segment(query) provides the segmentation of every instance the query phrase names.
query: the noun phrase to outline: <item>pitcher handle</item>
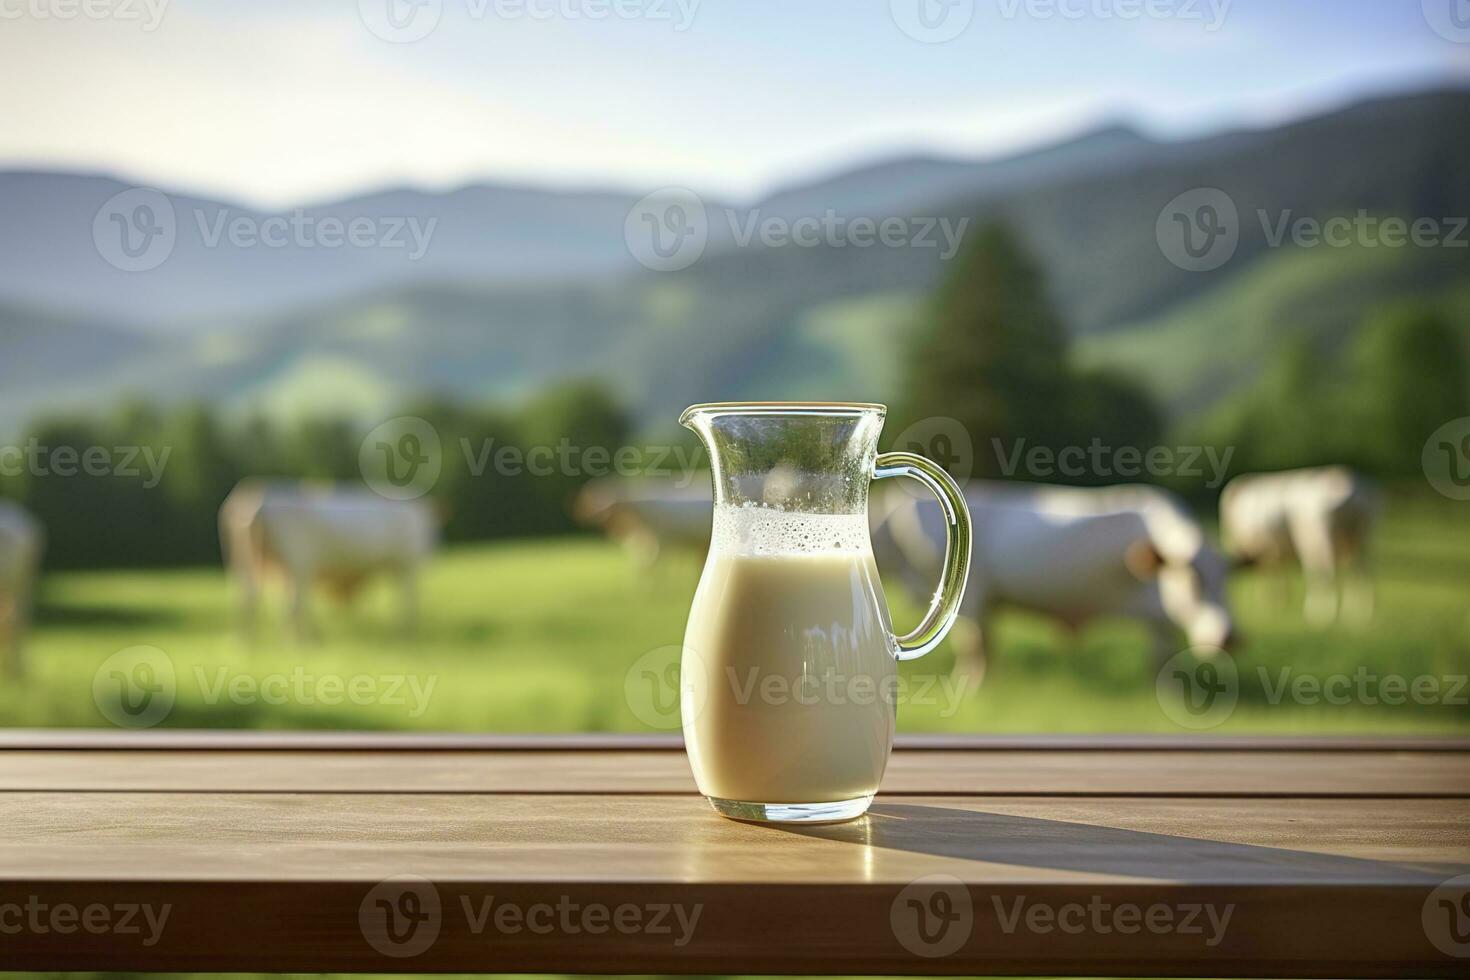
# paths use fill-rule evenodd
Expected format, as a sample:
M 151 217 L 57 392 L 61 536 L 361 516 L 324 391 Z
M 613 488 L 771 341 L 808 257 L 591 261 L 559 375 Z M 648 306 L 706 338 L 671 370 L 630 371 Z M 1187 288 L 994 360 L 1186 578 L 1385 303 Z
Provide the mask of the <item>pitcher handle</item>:
M 895 636 L 897 660 L 915 660 L 933 650 L 949 632 L 958 614 L 969 572 L 971 549 L 971 522 L 962 489 L 944 469 L 927 458 L 913 453 L 889 452 L 877 456 L 873 475 L 875 480 L 899 475 L 910 477 L 925 485 L 938 500 L 946 519 L 946 543 L 941 580 L 919 625 L 907 634 Z

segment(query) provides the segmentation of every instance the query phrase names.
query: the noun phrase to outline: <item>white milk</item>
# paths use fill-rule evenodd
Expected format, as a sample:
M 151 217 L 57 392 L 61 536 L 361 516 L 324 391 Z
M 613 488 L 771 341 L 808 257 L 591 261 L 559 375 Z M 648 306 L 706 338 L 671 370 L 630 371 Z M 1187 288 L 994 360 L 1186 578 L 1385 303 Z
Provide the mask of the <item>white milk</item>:
M 711 551 L 691 609 L 682 668 L 684 737 L 700 792 L 719 799 L 763 803 L 828 803 L 868 796 L 877 791 L 890 751 L 895 725 L 896 660 L 890 646 L 891 624 L 870 549 L 866 517 L 789 514 L 764 508 L 717 506 Z

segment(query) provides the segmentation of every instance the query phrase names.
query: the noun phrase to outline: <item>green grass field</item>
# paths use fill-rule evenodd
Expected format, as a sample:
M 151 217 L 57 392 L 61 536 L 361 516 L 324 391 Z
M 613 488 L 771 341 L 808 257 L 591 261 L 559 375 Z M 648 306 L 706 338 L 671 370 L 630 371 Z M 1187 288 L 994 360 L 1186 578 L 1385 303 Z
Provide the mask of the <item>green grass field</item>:
M 164 651 L 175 672 L 176 694 L 162 727 L 440 730 L 506 732 L 671 730 L 678 724 L 669 687 L 660 706 L 638 686 L 646 668 L 658 672 L 665 662 L 656 651 L 679 644 L 698 570 L 693 557 L 680 556 L 642 574 L 612 545 L 590 537 L 446 548 L 423 581 L 422 629 L 410 639 L 395 632 L 395 597 L 386 587 L 370 590 L 352 609 L 318 601 L 321 643 L 302 646 L 284 641 L 278 598 L 257 644 L 247 644 L 235 633 L 230 591 L 219 569 L 52 574 L 45 578 L 24 681 L 0 686 L 0 717 L 12 726 L 107 726 L 93 691 L 94 678 L 112 653 L 141 644 Z M 1233 600 L 1248 642 L 1237 654 L 1240 701 L 1216 732 L 1463 732 L 1470 728 L 1463 678 L 1470 672 L 1470 504 L 1421 497 L 1392 501 L 1378 540 L 1379 609 L 1370 625 L 1316 631 L 1302 624 L 1297 601 L 1271 579 L 1245 573 L 1233 584 Z M 1074 637 L 1039 619 L 1014 614 L 1001 616 L 990 671 L 979 691 L 957 689 L 948 678 L 953 655 L 946 649 L 904 666 L 899 725 L 909 731 L 992 732 L 1184 731 L 1160 706 L 1145 632 L 1133 623 L 1101 623 Z M 1355 692 L 1388 674 L 1435 679 L 1431 703 L 1372 704 Z M 1282 680 L 1309 685 L 1357 673 L 1344 705 L 1275 696 Z M 916 605 L 896 592 L 890 598 L 898 624 L 913 622 Z

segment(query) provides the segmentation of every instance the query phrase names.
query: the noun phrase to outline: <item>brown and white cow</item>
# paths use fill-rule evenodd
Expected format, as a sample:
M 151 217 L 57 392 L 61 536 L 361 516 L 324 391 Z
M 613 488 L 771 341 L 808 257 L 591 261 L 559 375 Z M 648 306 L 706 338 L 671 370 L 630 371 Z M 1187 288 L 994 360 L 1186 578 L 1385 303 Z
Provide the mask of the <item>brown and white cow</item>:
M 679 486 L 674 480 L 649 478 L 637 479 L 605 478 L 589 482 L 580 492 L 574 504 L 573 515 L 580 523 L 601 528 L 608 536 L 622 545 L 640 567 L 648 568 L 664 553 L 681 549 L 702 554 L 709 546 L 712 521 L 712 493 L 707 479 L 696 480 L 690 486 Z
M 1091 489 L 1033 484 L 971 481 L 965 491 L 973 526 L 972 566 L 961 612 L 965 626 L 952 635 L 959 648 L 956 669 L 963 673 L 982 674 L 988 652 L 988 618 L 997 607 L 1013 607 L 1040 613 L 1074 630 L 1095 619 L 1114 616 L 1137 619 L 1150 626 L 1156 655 L 1161 661 L 1179 649 L 1178 633 L 1182 631 L 1189 645 L 1211 651 L 1235 644 L 1235 626 L 1225 593 L 1229 564 L 1209 542 L 1181 499 L 1167 491 L 1143 485 Z M 944 522 L 937 506 L 894 488 L 874 500 L 872 542 L 881 565 L 896 570 L 915 597 L 926 601 L 932 593 L 944 547 Z
M 1380 496 L 1373 483 L 1343 465 L 1237 476 L 1224 487 L 1220 502 L 1220 525 L 1227 552 L 1238 562 L 1283 568 L 1294 562 L 1299 563 L 1305 579 L 1304 615 L 1311 624 L 1323 625 L 1335 621 L 1345 606 L 1350 616 L 1364 621 L 1372 616 L 1374 593 L 1369 567 L 1369 542 L 1380 511 Z
M 6 500 L 0 500 L 0 657 L 6 675 L 13 678 L 24 674 L 23 649 L 29 625 L 34 589 L 44 545 L 44 535 L 39 521 L 20 505 Z
M 240 588 L 245 628 L 253 631 L 265 575 L 279 571 L 289 584 L 292 628 L 299 639 L 311 636 L 310 595 L 318 583 L 346 602 L 372 577 L 385 574 L 397 580 L 402 596 L 402 624 L 406 632 L 417 626 L 417 575 L 438 544 L 438 521 L 428 501 L 388 499 L 363 488 L 249 480 L 237 485 L 221 506 L 219 516 L 221 542 L 226 565 Z

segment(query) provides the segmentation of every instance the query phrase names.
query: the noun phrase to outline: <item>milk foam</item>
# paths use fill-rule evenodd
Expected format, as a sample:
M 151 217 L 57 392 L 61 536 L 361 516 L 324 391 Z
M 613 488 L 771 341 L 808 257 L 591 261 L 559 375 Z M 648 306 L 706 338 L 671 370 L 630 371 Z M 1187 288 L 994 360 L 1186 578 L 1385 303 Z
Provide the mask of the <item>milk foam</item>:
M 718 505 L 714 508 L 712 550 L 727 555 L 766 556 L 848 553 L 864 553 L 870 550 L 868 522 L 865 515 L 838 515 L 792 512 L 751 504 L 737 505 Z

